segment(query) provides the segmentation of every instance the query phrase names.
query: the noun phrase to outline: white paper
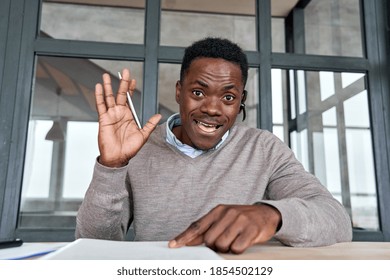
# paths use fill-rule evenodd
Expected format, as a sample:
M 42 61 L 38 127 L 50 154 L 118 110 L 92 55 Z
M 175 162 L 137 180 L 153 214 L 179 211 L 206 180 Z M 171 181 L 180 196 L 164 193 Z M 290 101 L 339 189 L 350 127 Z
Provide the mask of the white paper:
M 222 259 L 219 255 L 210 249 L 204 246 L 187 246 L 179 248 L 168 248 L 168 241 L 156 242 L 112 241 L 107 240 L 87 239 L 79 239 L 54 252 L 47 255 L 40 259 L 67 260 L 218 260 Z

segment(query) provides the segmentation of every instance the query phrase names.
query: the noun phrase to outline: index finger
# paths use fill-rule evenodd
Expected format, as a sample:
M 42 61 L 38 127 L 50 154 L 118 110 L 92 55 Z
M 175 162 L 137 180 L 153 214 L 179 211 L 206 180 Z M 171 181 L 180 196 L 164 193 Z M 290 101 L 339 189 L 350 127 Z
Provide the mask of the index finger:
M 203 236 L 206 231 L 214 224 L 215 220 L 214 213 L 210 212 L 204 216 L 200 219 L 194 222 L 183 232 L 174 238 L 173 240 L 169 241 L 168 246 L 171 248 L 178 248 L 189 244 L 194 245 L 194 242 L 198 240 L 203 240 Z

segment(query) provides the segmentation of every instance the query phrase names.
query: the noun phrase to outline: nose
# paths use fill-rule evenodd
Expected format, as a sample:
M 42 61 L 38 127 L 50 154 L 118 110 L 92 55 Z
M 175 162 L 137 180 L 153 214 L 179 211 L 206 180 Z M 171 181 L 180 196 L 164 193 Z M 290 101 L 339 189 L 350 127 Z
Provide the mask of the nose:
M 221 115 L 222 108 L 221 107 L 221 100 L 218 100 L 220 99 L 216 97 L 212 97 L 208 96 L 210 97 L 205 98 L 200 108 L 200 109 L 202 112 L 211 116 L 216 116 Z

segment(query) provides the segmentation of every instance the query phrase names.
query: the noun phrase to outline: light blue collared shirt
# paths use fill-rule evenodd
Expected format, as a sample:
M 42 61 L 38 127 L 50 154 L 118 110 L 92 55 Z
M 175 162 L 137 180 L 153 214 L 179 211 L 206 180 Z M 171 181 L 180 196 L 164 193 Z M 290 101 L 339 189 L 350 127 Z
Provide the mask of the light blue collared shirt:
M 175 126 L 177 126 L 181 125 L 181 121 L 179 113 L 174 114 L 168 118 L 166 128 L 166 141 L 173 146 L 186 155 L 192 158 L 195 158 L 200 155 L 207 152 L 208 150 L 202 150 L 196 149 L 186 144 L 184 144 L 178 139 L 176 137 L 173 133 L 172 130 Z M 223 136 L 219 143 L 213 148 L 209 150 L 213 150 L 214 150 L 219 148 L 228 136 L 229 134 L 229 129 Z

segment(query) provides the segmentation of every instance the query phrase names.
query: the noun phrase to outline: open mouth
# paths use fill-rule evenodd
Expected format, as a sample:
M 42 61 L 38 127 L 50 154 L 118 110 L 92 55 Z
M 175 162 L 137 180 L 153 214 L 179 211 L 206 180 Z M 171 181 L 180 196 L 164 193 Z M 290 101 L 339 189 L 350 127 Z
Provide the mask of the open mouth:
M 223 125 L 209 124 L 199 121 L 195 120 L 195 122 L 199 128 L 203 131 L 207 133 L 212 133 L 219 129 Z

